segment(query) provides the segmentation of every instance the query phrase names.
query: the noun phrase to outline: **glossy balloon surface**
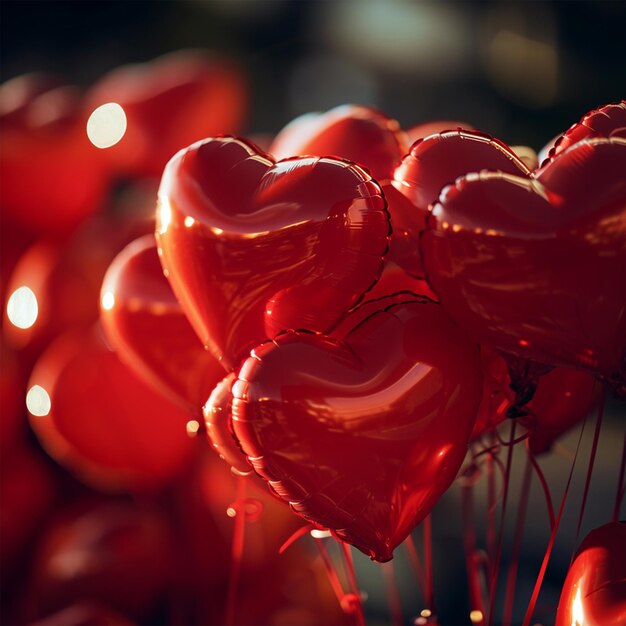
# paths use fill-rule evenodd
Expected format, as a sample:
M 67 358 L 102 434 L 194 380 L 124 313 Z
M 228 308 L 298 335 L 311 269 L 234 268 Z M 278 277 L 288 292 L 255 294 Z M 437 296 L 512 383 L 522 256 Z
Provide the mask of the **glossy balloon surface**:
M 105 155 L 120 172 L 137 176 L 160 176 L 166 163 L 177 151 L 194 142 L 215 134 L 239 132 L 246 110 L 246 85 L 241 72 L 230 60 L 191 50 L 182 50 L 165 55 L 146 63 L 119 67 L 103 77 L 88 93 L 87 100 L 90 111 L 106 103 L 115 102 L 123 108 L 127 121 L 126 133 L 118 143 L 104 151 Z
M 485 169 L 496 170 L 524 176 L 529 175 L 528 169 L 509 147 L 487 135 L 475 131 L 456 130 L 429 136 L 415 143 L 408 154 L 396 168 L 393 175 L 393 189 L 385 188 L 394 231 L 389 257 L 413 276 L 424 276 L 424 270 L 420 253 L 420 235 L 424 228 L 430 205 L 436 201 L 443 188 L 469 172 L 477 172 Z
M 231 373 L 218 383 L 206 402 L 203 411 L 209 442 L 218 455 L 239 474 L 248 475 L 252 473 L 252 469 L 234 438 L 230 422 L 231 418 L 232 395 L 231 390 L 232 385 L 236 378 L 235 374 Z
M 364 320 L 356 311 L 356 328 L 346 318 L 336 339 L 301 332 L 287 333 L 257 348 L 243 365 L 233 386 L 233 430 L 252 467 L 296 513 L 332 531 L 379 562 L 390 560 L 393 550 L 426 515 L 453 480 L 464 457 L 482 390 L 478 350 L 452 322 L 439 305 L 426 301 L 402 302 L 397 297 L 364 305 L 378 311 Z
M 382 270 L 382 258 L 388 248 L 389 218 L 380 187 L 365 171 L 349 163 L 328 158 L 304 158 L 275 163 L 242 140 L 225 137 L 202 141 L 177 154 L 166 167 L 159 193 L 157 236 L 163 265 L 171 285 L 198 336 L 227 369 L 233 369 L 252 347 L 286 329 L 329 330 L 378 278 Z
M 375 179 L 380 181 L 390 178 L 393 169 L 409 149 L 409 140 L 397 122 L 378 110 L 363 106 L 343 105 L 322 114 L 307 114 L 294 120 L 278 133 L 268 150 L 277 160 L 300 156 L 331 156 L 346 159 L 367 169 Z
M 100 318 L 107 338 L 122 360 L 158 392 L 166 395 L 193 416 L 198 416 L 204 403 L 214 387 L 223 377 L 223 368 L 211 354 L 204 349 L 181 309 L 163 272 L 158 256 L 154 236 L 148 235 L 128 245 L 114 260 L 107 272 L 102 285 Z
M 38 411 L 30 416 L 30 423 L 41 442 L 51 455 L 86 481 L 100 487 L 132 490 L 153 488 L 171 479 L 191 457 L 195 448 L 185 431 L 186 414 L 146 386 L 105 345 L 95 330 L 63 334 L 44 353 L 33 370 L 28 387 L 38 386 Z
M 592 410 L 599 399 L 602 391 L 602 386 L 589 372 L 582 370 L 575 370 L 567 368 L 556 368 L 540 379 L 534 396 L 529 405 L 532 423 L 529 444 L 532 451 L 538 453 L 549 450 L 552 444 L 557 438 L 582 421 Z
M 623 100 L 619 103 L 606 105 L 596 110 L 589 111 L 579 122 L 574 124 L 562 135 L 556 139 L 548 154 L 548 158 L 553 158 L 578 142 L 588 138 L 603 138 L 618 137 L 626 139 L 626 101 Z
M 626 141 L 619 139 L 599 139 L 580 142 L 539 170 L 531 180 L 499 173 L 469 174 L 444 192 L 434 207 L 422 240 L 422 248 L 429 282 L 448 312 L 482 344 L 498 348 L 508 353 L 543 363 L 589 369 L 606 377 L 618 391 L 623 390 L 626 290 Z
M 577 552 L 563 585 L 556 617 L 556 626 L 582 625 L 587 626 L 620 626 L 626 623 L 626 558 L 626 522 L 613 522 L 595 529 L 587 535 Z

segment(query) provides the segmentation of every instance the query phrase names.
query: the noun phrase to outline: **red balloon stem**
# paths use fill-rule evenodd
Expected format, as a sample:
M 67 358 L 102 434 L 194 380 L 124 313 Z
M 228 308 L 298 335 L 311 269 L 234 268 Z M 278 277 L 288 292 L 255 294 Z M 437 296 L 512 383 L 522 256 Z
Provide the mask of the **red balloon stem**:
M 555 519 L 554 508 L 550 491 L 547 481 L 540 466 L 528 445 L 528 439 L 526 449 L 528 458 L 540 482 L 543 491 L 550 523 L 551 532 L 555 524 Z
M 424 598 L 425 580 L 425 575 L 418 555 L 416 546 L 412 536 L 410 534 L 405 541 L 404 544 L 406 548 L 410 563 L 414 573 L 419 592 Z
M 615 502 L 612 515 L 612 521 L 617 522 L 619 518 L 621 506 L 625 493 L 626 455 L 626 432 L 625 432 L 619 473 L 618 478 Z
M 225 626 L 233 626 L 236 606 L 237 592 L 241 570 L 241 565 L 243 556 L 245 536 L 246 514 L 245 508 L 246 504 L 246 478 L 241 476 L 237 478 L 237 484 L 236 501 L 229 507 L 229 511 L 234 511 L 234 522 L 232 543 L 231 550 L 231 561 L 228 586 L 225 620 Z
M 553 547 L 571 483 L 582 438 L 586 422 L 586 418 L 582 426 L 576 448 L 573 461 L 570 470 L 568 478 L 555 521 L 551 534 L 529 603 L 523 621 L 522 626 L 529 626 L 533 615 Z
M 520 555 L 527 511 L 532 478 L 532 463 L 527 455 L 524 472 L 521 493 L 518 508 L 514 540 L 508 573 L 505 600 L 503 619 L 503 626 L 511 626 L 514 602 L 516 582 Z
M 495 557 L 496 534 L 495 525 L 496 493 L 496 481 L 494 467 L 494 458 L 493 454 L 487 454 L 487 501 L 488 505 L 487 518 L 486 541 L 488 561 L 489 577 L 492 573 L 492 569 Z
M 489 595 L 490 599 L 488 623 L 493 623 L 494 612 L 500 561 L 501 557 L 505 522 L 508 499 L 509 487 L 512 464 L 514 445 L 509 445 L 507 452 L 507 458 L 503 481 L 502 505 L 495 556 L 491 572 L 491 577 L 489 587 Z M 509 443 L 515 440 L 516 421 L 512 419 Z
M 351 614 L 353 612 L 352 607 L 347 605 L 345 601 L 346 595 L 344 591 L 336 568 L 330 556 L 323 539 L 314 537 L 314 540 L 321 557 L 331 586 L 336 596 L 340 606 L 347 614 Z
M 481 616 L 484 616 L 484 608 L 481 587 L 479 564 L 479 555 L 476 548 L 476 538 L 474 512 L 474 484 L 467 484 L 462 487 L 462 499 L 464 534 L 464 546 L 470 605 L 471 610 L 474 615 L 477 615 L 476 611 L 479 611 Z M 478 620 L 473 620 L 472 623 L 478 626 L 483 626 L 484 622 L 482 617 Z
M 393 562 L 389 561 L 381 565 L 386 588 L 387 595 L 390 611 L 393 626 L 403 626 L 403 619 L 400 595 L 395 574 Z
M 343 542 L 340 545 L 344 559 L 344 563 L 346 567 L 348 580 L 354 606 L 355 621 L 358 626 L 365 626 L 365 621 L 361 599 L 361 593 L 358 586 L 351 549 L 349 545 Z
M 425 582 L 425 588 L 426 600 L 428 605 L 427 607 L 433 615 L 436 614 L 434 584 L 434 573 L 432 553 L 432 520 L 430 514 L 424 518 L 422 523 L 425 569 L 426 573 Z
M 601 397 L 596 418 L 596 422 L 594 434 L 587 471 L 579 515 L 576 530 L 575 540 L 572 545 L 572 552 L 570 566 L 573 561 L 575 548 L 576 549 L 586 506 L 589 489 L 592 476 L 600 433 L 604 414 L 605 398 L 604 393 Z

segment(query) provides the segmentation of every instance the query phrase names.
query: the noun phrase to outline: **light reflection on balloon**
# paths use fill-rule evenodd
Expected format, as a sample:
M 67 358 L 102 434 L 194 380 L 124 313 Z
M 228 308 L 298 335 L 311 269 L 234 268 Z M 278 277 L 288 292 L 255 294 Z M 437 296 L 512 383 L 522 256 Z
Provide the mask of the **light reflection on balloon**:
M 21 286 L 12 293 L 7 303 L 7 315 L 11 323 L 18 328 L 23 329 L 27 329 L 33 326 L 37 320 L 38 314 L 38 302 L 35 293 L 27 286 Z
M 111 102 L 102 105 L 96 108 L 89 117 L 86 128 L 87 135 L 92 144 L 98 148 L 105 149 L 117 144 L 124 137 L 127 126 L 127 121 L 125 112 L 122 106 L 116 103 Z
M 51 409 L 51 401 L 48 392 L 42 387 L 38 385 L 33 385 L 28 391 L 26 397 L 26 405 L 29 412 L 34 416 L 41 417 L 48 415 Z

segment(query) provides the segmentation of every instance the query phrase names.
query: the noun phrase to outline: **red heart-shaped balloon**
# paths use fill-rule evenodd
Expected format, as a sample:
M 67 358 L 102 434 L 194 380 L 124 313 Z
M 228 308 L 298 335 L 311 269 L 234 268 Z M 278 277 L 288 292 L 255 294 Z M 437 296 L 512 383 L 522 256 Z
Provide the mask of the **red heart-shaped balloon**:
M 583 541 L 569 570 L 561 592 L 556 619 L 556 626 L 619 626 L 626 623 L 626 558 L 626 522 L 613 522 L 592 530 Z
M 197 417 L 213 388 L 223 377 L 223 368 L 211 354 L 204 349 L 181 309 L 163 272 L 158 256 L 154 236 L 147 235 L 128 245 L 113 261 L 106 274 L 102 285 L 100 318 L 107 338 L 122 360 L 158 392 L 167 396 L 182 407 L 190 414 Z
M 324 113 L 310 113 L 295 119 L 277 134 L 268 151 L 277 159 L 306 155 L 311 156 L 332 156 L 349 160 L 367 169 L 375 179 L 381 181 L 390 177 L 393 169 L 408 150 L 410 144 L 407 135 L 402 131 L 398 122 L 379 111 L 369 107 L 353 105 L 342 105 Z
M 388 248 L 389 218 L 379 185 L 362 169 L 347 162 L 326 158 L 302 158 L 275 163 L 247 142 L 231 137 L 206 139 L 178 153 L 167 166 L 160 186 L 157 232 L 161 261 L 179 302 L 201 340 L 229 371 L 256 345 L 285 329 L 329 330 L 377 280 L 382 269 L 382 258 Z
M 608 378 L 619 391 L 624 384 L 626 281 L 626 141 L 619 139 L 596 139 L 580 142 L 550 162 L 531 179 L 507 175 L 500 172 L 472 174 L 462 178 L 442 193 L 440 200 L 434 207 L 422 240 L 422 249 L 429 282 L 448 312 L 481 343 L 521 357 L 548 364 L 587 368 Z
M 31 425 L 43 445 L 55 459 L 80 475 L 82 479 L 99 487 L 130 490 L 151 489 L 170 481 L 193 456 L 195 447 L 185 431 L 186 416 L 179 408 L 154 392 L 133 374 L 104 343 L 94 328 L 89 332 L 68 332 L 56 339 L 37 362 L 30 379 L 27 400 Z
M 426 300 L 406 302 L 406 296 L 371 302 L 365 306 L 374 313 L 364 318 L 358 310 L 343 322 L 337 338 L 299 332 L 286 333 L 258 347 L 243 364 L 233 388 L 232 426 L 236 437 L 253 468 L 296 513 L 324 527 L 380 562 L 392 559 L 392 551 L 425 516 L 454 479 L 464 457 L 481 394 L 482 385 L 478 350 L 437 304 Z
M 413 276 L 424 275 L 420 254 L 420 234 L 424 229 L 430 205 L 436 201 L 442 189 L 467 173 L 485 170 L 496 170 L 522 176 L 529 176 L 530 172 L 521 160 L 508 146 L 486 134 L 475 131 L 457 130 L 432 135 L 418 141 L 412 147 L 409 153 L 396 168 L 393 174 L 393 189 L 385 191 L 393 217 L 394 236 L 391 251 L 393 260 Z
M 589 111 L 579 122 L 574 124 L 562 135 L 556 139 L 548 154 L 548 159 L 552 159 L 576 143 L 587 138 L 601 138 L 620 137 L 626 139 L 626 101 L 623 100 L 619 103 L 606 105 L 596 110 Z

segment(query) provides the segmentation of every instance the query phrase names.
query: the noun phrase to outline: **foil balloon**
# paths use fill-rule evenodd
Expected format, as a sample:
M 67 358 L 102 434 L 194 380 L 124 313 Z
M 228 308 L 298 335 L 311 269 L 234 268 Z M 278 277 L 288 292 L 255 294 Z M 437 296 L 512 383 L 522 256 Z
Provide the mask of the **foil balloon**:
M 391 250 L 392 260 L 414 276 L 424 276 L 424 271 L 420 254 L 420 234 L 424 229 L 429 207 L 438 197 L 443 188 L 465 174 L 486 169 L 497 170 L 526 177 L 531 173 L 518 156 L 505 144 L 485 134 L 474 131 L 456 130 L 429 136 L 414 143 L 409 153 L 395 169 L 392 177 L 395 191 L 384 189 L 390 206 L 393 210 L 394 238 Z M 396 235 L 396 223 L 401 234 Z
M 586 417 L 600 398 L 602 389 L 591 373 L 583 370 L 575 370 L 567 368 L 556 368 L 540 379 L 535 393 L 532 400 L 529 404 L 531 425 L 531 435 L 529 439 L 529 447 L 536 454 L 550 450 L 555 440 Z
M 312 157 L 275 162 L 248 143 L 228 136 L 202 141 L 178 153 L 169 163 L 161 181 L 157 219 L 157 238 L 163 267 L 177 297 L 198 336 L 229 371 L 233 369 L 252 347 L 286 329 L 329 330 L 379 278 L 388 244 L 389 218 L 380 187 L 363 169 L 342 160 Z
M 230 421 L 231 416 L 232 400 L 231 387 L 236 378 L 235 374 L 231 373 L 215 386 L 204 407 L 203 411 L 208 439 L 212 447 L 223 460 L 231 466 L 235 473 L 246 476 L 252 474 L 253 471 L 246 458 L 237 444 L 234 438 Z
M 277 134 L 268 151 L 277 159 L 304 155 L 311 156 L 332 156 L 346 159 L 367 169 L 375 179 L 380 181 L 390 178 L 393 169 L 408 150 L 410 144 L 407 136 L 401 129 L 399 123 L 377 110 L 369 107 L 352 105 L 342 105 L 322 114 L 313 113 L 298 117 Z
M 220 133 L 233 133 L 239 131 L 244 119 L 246 107 L 246 85 L 240 70 L 229 60 L 199 51 L 183 50 L 165 55 L 147 63 L 129 65 L 117 68 L 100 79 L 87 94 L 87 107 L 91 111 L 104 104 L 115 103 L 121 107 L 126 120 L 126 131 L 120 141 L 104 151 L 106 157 L 120 173 L 135 176 L 159 177 L 166 163 L 177 151 L 198 140 Z
M 38 361 L 31 375 L 26 399 L 31 425 L 43 446 L 60 463 L 78 474 L 81 479 L 100 488 L 136 491 L 154 489 L 173 479 L 193 455 L 195 447 L 185 432 L 186 414 L 146 386 L 104 344 L 98 333 L 94 330 L 68 332 L 54 341 Z
M 583 368 L 603 376 L 619 394 L 624 392 L 624 356 L 626 284 L 626 141 L 621 139 L 597 139 L 580 142 L 548 163 L 530 179 L 498 172 L 468 174 L 444 191 L 432 211 L 421 245 L 429 282 L 449 314 L 481 343 L 516 356 L 546 364 Z
M 603 138 L 618 137 L 626 139 L 626 101 L 623 100 L 619 103 L 606 105 L 588 113 L 578 122 L 574 124 L 563 134 L 557 138 L 548 153 L 548 159 L 552 159 L 576 143 L 588 138 Z
M 223 378 L 223 368 L 215 358 L 204 349 L 190 325 L 163 274 L 153 235 L 147 235 L 131 243 L 116 257 L 107 271 L 102 285 L 100 317 L 105 335 L 119 356 L 139 376 L 154 389 L 180 405 L 189 415 L 197 416 L 214 386 Z
M 620 626 L 626 623 L 626 542 L 626 522 L 613 522 L 592 530 L 586 537 L 577 552 L 563 585 L 556 617 L 556 626 Z
M 363 319 L 357 309 L 353 327 L 347 317 L 335 338 L 303 332 L 288 332 L 258 347 L 243 364 L 233 387 L 232 425 L 236 438 L 256 473 L 300 516 L 328 529 L 375 560 L 384 562 L 392 558 L 393 550 L 426 515 L 454 479 L 464 457 L 482 391 L 479 352 L 438 305 L 427 300 L 401 301 L 397 296 L 365 305 L 376 312 Z

